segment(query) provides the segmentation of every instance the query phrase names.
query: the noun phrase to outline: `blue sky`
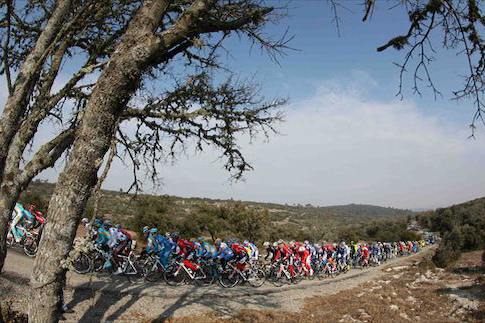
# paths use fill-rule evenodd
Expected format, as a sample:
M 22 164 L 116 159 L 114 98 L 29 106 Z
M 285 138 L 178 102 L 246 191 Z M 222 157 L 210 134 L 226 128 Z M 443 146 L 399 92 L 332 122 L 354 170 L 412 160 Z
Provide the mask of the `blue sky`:
M 402 63 L 406 52 L 389 49 L 380 53 L 375 49 L 394 37 L 406 33 L 409 27 L 407 15 L 403 7 L 392 8 L 395 1 L 379 1 L 371 17 L 366 22 L 362 22 L 363 8 L 361 1 L 340 1 L 347 9 L 339 8 L 339 18 L 340 36 L 333 20 L 334 16 L 327 1 L 313 0 L 300 0 L 289 3 L 289 17 L 276 26 L 268 28 L 268 32 L 275 35 L 282 35 L 285 26 L 289 27 L 289 34 L 295 36 L 289 45 L 296 50 L 286 50 L 286 55 L 279 60 L 279 65 L 274 63 L 258 49 L 250 50 L 236 38 L 231 41 L 229 48 L 234 58 L 230 63 L 237 70 L 248 75 L 257 74 L 269 96 L 288 95 L 294 102 L 314 94 L 320 80 L 337 79 L 351 82 L 356 72 L 366 74 L 378 83 L 365 97 L 389 100 L 396 99 L 399 81 L 399 70 L 393 63 Z M 430 66 L 435 86 L 443 93 L 443 97 L 435 101 L 433 92 L 427 89 L 427 83 L 422 83 L 423 96 L 413 95 L 412 86 L 413 79 L 410 73 L 405 75 L 403 93 L 406 100 L 416 100 L 423 109 L 423 113 L 435 114 L 452 113 L 447 117 L 468 126 L 475 108 L 468 102 L 462 102 L 458 105 L 451 101 L 451 90 L 459 88 L 462 82 L 460 76 L 467 72 L 463 55 L 457 58 L 456 52 L 443 50 L 439 45 L 442 36 L 439 30 L 431 34 L 434 44 L 436 61 Z M 268 2 L 276 6 L 287 2 L 277 0 Z
M 362 203 L 405 208 L 433 208 L 461 202 L 485 195 L 485 173 L 483 169 L 485 154 L 485 133 L 482 126 L 475 140 L 466 139 L 470 133 L 468 127 L 475 109 L 469 102 L 463 101 L 458 103 L 450 101 L 451 91 L 462 85 L 459 76 L 466 67 L 463 60 L 454 53 L 438 49 L 432 71 L 436 85 L 444 94 L 437 101 L 423 83 L 423 98 L 412 94 L 412 78 L 407 74 L 404 85 L 404 100 L 397 98 L 399 71 L 392 62 L 402 62 L 405 52 L 392 49 L 379 53 L 375 50 L 394 36 L 405 33 L 408 21 L 403 8 L 388 10 L 394 2 L 380 1 L 370 20 L 362 23 L 362 1 L 341 1 L 355 13 L 340 8 L 340 38 L 337 32 L 329 4 L 322 0 L 298 0 L 290 3 L 289 16 L 277 26 L 268 28 L 268 33 L 281 35 L 288 25 L 290 34 L 295 36 L 290 46 L 296 49 L 287 51 L 277 65 L 257 48 L 250 50 L 248 44 L 234 37 L 226 46 L 233 56 L 226 63 L 245 78 L 255 75 L 263 87 L 263 94 L 269 98 L 276 96 L 289 97 L 291 103 L 285 108 L 286 122 L 278 127 L 283 135 L 250 143 L 248 138 L 241 138 L 240 144 L 256 170 L 247 174 L 243 182 L 231 183 L 218 158 L 219 153 L 210 149 L 201 154 L 189 154 L 180 158 L 174 165 L 160 165 L 163 182 L 162 190 L 155 193 L 192 197 L 229 198 L 258 201 L 323 205 Z M 116 163 L 103 187 L 110 189 L 127 188 L 131 182 L 130 173 L 121 163 Z M 53 181 L 64 166 L 60 163 L 55 169 L 39 176 Z M 275 6 L 285 3 L 281 1 L 267 1 Z M 36 141 L 41 144 L 47 128 Z M 147 182 L 145 187 L 150 193 L 151 185 Z M 433 39 L 440 41 L 438 32 Z

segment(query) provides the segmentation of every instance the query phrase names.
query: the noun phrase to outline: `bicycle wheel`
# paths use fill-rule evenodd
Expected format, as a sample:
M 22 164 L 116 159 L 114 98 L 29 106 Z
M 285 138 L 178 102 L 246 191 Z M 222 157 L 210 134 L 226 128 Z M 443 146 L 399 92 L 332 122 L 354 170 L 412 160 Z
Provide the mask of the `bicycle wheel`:
M 23 248 L 24 253 L 28 256 L 33 258 L 34 256 L 35 258 L 36 254 L 38 248 L 37 243 L 35 240 L 35 239 L 29 237 L 25 242 Z
M 164 279 L 167 284 L 172 286 L 176 286 L 181 285 L 185 282 L 186 278 L 186 276 L 185 272 L 181 266 L 174 266 L 164 272 Z
M 257 270 L 252 271 L 248 280 L 248 282 L 251 286 L 255 287 L 259 287 L 263 285 L 266 279 L 266 275 L 264 271 L 260 269 L 255 269 Z
M 301 274 L 296 274 L 295 277 L 294 277 L 289 281 L 292 283 L 297 284 L 301 281 L 302 281 L 304 276 Z
M 15 240 L 13 234 L 9 235 L 11 236 L 7 235 L 6 243 L 8 246 L 12 246 L 15 242 Z
M 282 276 L 284 276 L 284 274 L 280 274 L 282 275 L 278 277 L 276 273 L 274 275 L 270 276 L 268 280 L 276 287 L 280 287 L 283 286 L 284 282 L 283 281 Z
M 102 254 L 98 252 L 96 252 L 93 257 L 92 263 L 93 269 L 94 271 L 99 272 L 102 270 L 106 261 Z
M 88 255 L 84 253 L 80 253 L 77 258 L 73 261 L 72 265 L 75 272 L 79 274 L 84 274 L 88 272 L 92 269 L 92 264 L 91 260 Z
M 142 271 L 143 270 L 146 280 L 150 282 L 156 282 L 160 280 L 160 277 L 161 279 L 163 275 L 163 271 L 154 263 L 153 263 L 149 266 L 143 267 Z
M 227 270 L 223 272 L 222 272 L 219 277 L 219 282 L 221 286 L 225 288 L 229 288 L 233 287 L 237 285 L 240 279 L 239 274 L 234 270 Z
M 202 279 L 202 282 L 205 284 L 209 285 L 213 283 L 215 279 L 214 271 L 212 267 L 210 266 L 204 266 L 204 267 L 200 269 L 203 270 L 204 274 L 205 274 L 205 278 Z
M 326 274 L 327 272 L 327 268 L 323 267 L 318 273 L 317 276 L 319 280 L 322 280 L 328 277 Z
M 126 273 L 130 282 L 132 283 L 136 283 L 140 282 L 144 279 L 143 270 L 143 269 L 139 260 L 134 260 L 136 261 L 130 261 L 128 265 L 128 269 Z
M 282 284 L 279 286 L 282 286 L 284 284 L 291 284 L 292 282 L 291 274 L 289 270 L 290 269 L 285 269 L 285 270 L 279 273 L 279 277 L 277 279 L 277 284 Z

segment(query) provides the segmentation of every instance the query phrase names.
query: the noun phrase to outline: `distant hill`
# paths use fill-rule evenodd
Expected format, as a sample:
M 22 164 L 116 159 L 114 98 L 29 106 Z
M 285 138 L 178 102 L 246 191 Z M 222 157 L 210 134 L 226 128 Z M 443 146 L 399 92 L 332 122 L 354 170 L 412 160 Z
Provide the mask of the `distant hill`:
M 297 218 L 328 217 L 372 218 L 373 219 L 381 217 L 388 218 L 398 216 L 406 216 L 414 213 L 413 211 L 388 207 L 360 204 L 337 205 L 333 206 L 317 207 L 310 204 L 304 205 L 294 205 L 245 201 L 240 201 L 250 207 L 265 209 L 277 218 L 284 218 L 288 216 L 293 216 Z M 129 215 L 134 214 L 130 208 L 131 202 L 136 198 L 134 194 L 107 190 L 102 190 L 104 197 L 101 202 L 101 209 L 107 213 L 119 213 Z M 225 200 L 193 197 L 191 198 L 185 198 L 174 196 L 170 196 L 181 209 L 189 209 L 194 207 L 203 203 L 218 205 L 235 202 L 233 200 Z M 55 188 L 55 184 L 42 181 L 33 181 L 25 192 L 38 194 L 47 200 L 52 196 Z M 169 195 L 160 195 L 162 196 L 141 194 L 138 196 L 149 197 L 153 199 L 166 197 Z
M 355 204 L 318 207 L 309 204 L 305 205 L 294 205 L 245 201 L 224 200 L 203 198 L 186 198 L 164 195 L 159 196 L 141 194 L 137 196 L 122 192 L 103 190 L 103 197 L 100 202 L 100 215 L 109 218 L 130 228 L 141 225 L 137 219 L 147 213 L 153 214 L 152 219 L 157 216 L 160 222 L 169 222 L 176 226 L 172 229 L 182 230 L 189 229 L 190 218 L 199 213 L 201 208 L 219 208 L 230 207 L 236 204 L 248 209 L 266 213 L 269 221 L 267 230 L 287 236 L 309 237 L 324 237 L 328 239 L 339 239 L 343 231 L 347 237 L 355 237 L 367 236 L 366 227 L 371 226 L 375 227 L 379 223 L 385 226 L 386 221 L 400 221 L 399 231 L 402 231 L 403 224 L 407 221 L 408 216 L 413 215 L 413 211 L 379 206 Z M 54 191 L 55 184 L 41 181 L 33 181 L 21 198 L 22 203 L 36 203 L 40 209 L 45 209 L 50 198 Z M 89 216 L 92 212 L 92 201 L 89 200 L 85 215 Z M 159 218 L 164 214 L 165 218 Z
M 407 215 L 413 212 L 410 210 L 406 210 L 389 207 L 384 207 L 371 205 L 359 204 L 349 204 L 347 205 L 335 206 L 331 206 L 323 207 L 323 209 L 342 215 L 346 215 L 361 216 L 365 217 L 368 216 L 376 217 L 381 216 L 394 216 Z

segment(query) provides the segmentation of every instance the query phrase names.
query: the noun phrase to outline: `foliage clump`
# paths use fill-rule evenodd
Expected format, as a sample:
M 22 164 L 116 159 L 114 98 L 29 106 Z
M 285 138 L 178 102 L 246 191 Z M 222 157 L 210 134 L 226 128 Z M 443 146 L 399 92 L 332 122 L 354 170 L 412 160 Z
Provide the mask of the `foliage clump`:
M 462 252 L 467 251 L 479 250 L 484 247 L 485 241 L 485 198 L 475 200 L 445 208 L 438 209 L 434 212 L 426 212 L 418 216 L 418 220 L 422 226 L 429 228 L 432 232 L 439 232 L 442 238 L 441 244 L 437 251 L 433 260 L 438 267 L 445 267 L 457 260 Z

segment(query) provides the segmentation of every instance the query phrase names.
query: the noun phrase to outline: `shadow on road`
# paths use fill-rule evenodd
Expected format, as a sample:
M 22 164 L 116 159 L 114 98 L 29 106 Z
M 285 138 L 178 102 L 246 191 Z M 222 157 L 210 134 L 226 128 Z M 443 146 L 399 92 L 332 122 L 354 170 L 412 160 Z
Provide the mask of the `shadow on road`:
M 109 308 L 115 305 L 119 302 L 126 296 L 132 297 L 125 304 L 118 306 L 116 311 L 109 316 L 106 320 L 110 321 L 114 321 L 127 311 L 140 297 L 140 292 L 145 287 L 137 285 L 135 286 L 125 277 L 114 277 L 109 279 L 109 281 L 97 281 L 87 282 L 75 288 L 75 290 L 72 301 L 68 304 L 68 308 L 73 308 L 78 304 L 93 298 L 93 302 L 82 316 L 79 321 L 82 322 L 102 321 Z M 100 296 L 96 299 L 95 295 L 99 295 Z
M 124 277 L 116 277 L 106 281 L 99 281 L 87 282 L 76 287 L 72 301 L 67 305 L 70 309 L 81 303 L 93 298 L 93 302 L 82 315 L 79 322 L 104 321 L 116 321 L 126 315 L 135 303 L 143 297 L 150 299 L 154 308 L 164 311 L 156 317 L 150 318 L 156 322 L 162 322 L 171 317 L 179 311 L 190 306 L 204 307 L 207 311 L 213 311 L 223 316 L 232 316 L 242 309 L 253 306 L 264 307 L 271 309 L 277 309 L 281 307 L 271 295 L 255 295 L 251 293 L 258 290 L 247 286 L 240 286 L 236 289 L 223 289 L 217 285 L 209 286 L 198 286 L 188 285 L 173 287 L 162 284 L 144 283 L 133 284 Z M 105 317 L 110 308 L 117 310 Z M 162 300 L 157 302 L 155 298 Z
M 206 308 L 207 312 L 212 311 L 219 315 L 228 317 L 234 315 L 241 310 L 253 306 L 264 307 L 268 309 L 276 309 L 281 308 L 281 305 L 273 301 L 273 297 L 270 295 L 252 295 L 249 293 L 244 296 L 232 297 L 225 295 L 217 296 L 213 294 L 197 293 L 199 289 L 204 288 L 205 287 L 191 287 L 193 288 L 183 294 L 170 306 L 161 313 L 153 322 L 164 322 L 168 319 L 174 316 L 175 312 L 191 305 L 199 305 Z

